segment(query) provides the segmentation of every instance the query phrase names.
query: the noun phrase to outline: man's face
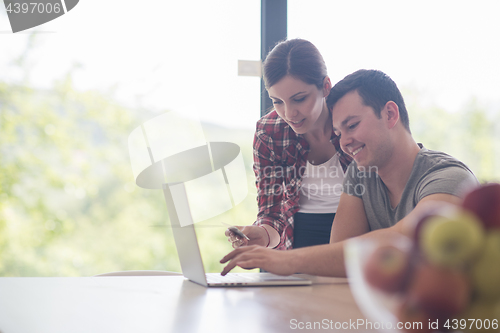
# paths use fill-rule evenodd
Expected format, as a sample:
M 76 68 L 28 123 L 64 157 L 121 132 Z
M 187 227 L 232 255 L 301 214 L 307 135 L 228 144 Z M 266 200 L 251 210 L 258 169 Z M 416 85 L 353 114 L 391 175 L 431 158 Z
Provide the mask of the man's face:
M 388 130 L 383 120 L 378 118 L 371 107 L 364 105 L 357 91 L 352 91 L 343 96 L 334 106 L 332 110 L 333 127 L 336 134 L 340 136 L 340 144 L 343 151 L 353 157 L 358 166 L 362 166 L 366 167 L 373 166 L 381 167 L 388 159 L 390 153 L 391 143 L 388 136 Z

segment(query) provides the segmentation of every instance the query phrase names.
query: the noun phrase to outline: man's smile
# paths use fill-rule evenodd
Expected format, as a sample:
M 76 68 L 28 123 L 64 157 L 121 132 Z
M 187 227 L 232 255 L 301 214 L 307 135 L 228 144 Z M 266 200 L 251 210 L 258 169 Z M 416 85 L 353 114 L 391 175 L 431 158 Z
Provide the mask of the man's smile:
M 353 157 L 357 155 L 365 146 L 363 146 L 365 145 L 361 146 L 353 151 L 352 148 L 348 148 L 349 152 Z

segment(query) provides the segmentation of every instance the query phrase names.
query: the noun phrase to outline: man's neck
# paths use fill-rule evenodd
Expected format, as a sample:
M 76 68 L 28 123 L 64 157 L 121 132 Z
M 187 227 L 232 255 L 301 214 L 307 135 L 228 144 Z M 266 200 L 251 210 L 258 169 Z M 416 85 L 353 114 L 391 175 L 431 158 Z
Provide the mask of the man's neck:
M 396 146 L 395 150 L 390 159 L 383 167 L 378 169 L 378 175 L 384 183 L 387 188 L 392 208 L 398 205 L 413 168 L 415 160 L 420 148 L 408 132 Z

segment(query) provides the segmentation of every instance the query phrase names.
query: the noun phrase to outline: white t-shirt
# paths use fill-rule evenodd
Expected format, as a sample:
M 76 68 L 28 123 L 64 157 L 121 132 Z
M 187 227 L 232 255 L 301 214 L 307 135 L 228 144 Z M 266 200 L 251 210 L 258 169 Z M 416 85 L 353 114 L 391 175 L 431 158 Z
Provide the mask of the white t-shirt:
M 306 169 L 301 182 L 299 205 L 299 212 L 306 213 L 336 213 L 342 190 L 344 175 L 342 167 L 339 160 L 339 153 L 337 152 L 331 159 L 324 163 L 319 165 L 313 165 L 307 162 Z

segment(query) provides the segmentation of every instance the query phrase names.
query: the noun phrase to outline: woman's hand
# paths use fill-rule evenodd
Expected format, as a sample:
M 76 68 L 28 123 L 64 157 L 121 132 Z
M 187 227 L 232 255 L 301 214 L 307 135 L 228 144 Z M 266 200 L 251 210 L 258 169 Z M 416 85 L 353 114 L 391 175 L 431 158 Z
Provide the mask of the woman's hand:
M 250 239 L 248 240 L 237 235 L 229 229 L 226 229 L 225 234 L 228 238 L 228 242 L 232 243 L 233 248 L 237 248 L 243 246 L 253 245 L 257 245 L 265 247 L 269 244 L 269 235 L 263 227 L 253 225 L 248 226 L 238 226 L 237 228 Z

